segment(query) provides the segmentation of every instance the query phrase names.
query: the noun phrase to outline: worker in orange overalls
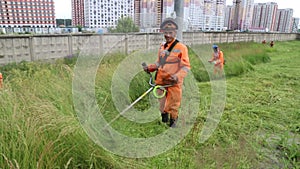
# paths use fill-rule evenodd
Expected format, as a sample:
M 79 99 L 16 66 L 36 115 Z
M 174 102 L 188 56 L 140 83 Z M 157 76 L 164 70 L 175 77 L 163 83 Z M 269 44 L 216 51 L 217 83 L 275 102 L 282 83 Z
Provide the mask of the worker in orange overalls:
M 167 92 L 166 96 L 160 99 L 159 98 L 160 105 L 160 109 L 162 120 L 162 122 L 167 123 L 169 122 L 169 127 L 176 127 L 176 122 L 178 118 L 178 110 L 180 106 L 181 102 L 182 94 L 182 87 L 184 78 L 190 70 L 190 65 L 187 47 L 182 43 L 177 40 L 176 37 L 178 26 L 176 22 L 173 18 L 167 18 L 161 23 L 160 28 L 164 35 L 165 41 L 160 47 L 158 53 L 158 57 L 155 63 L 144 67 L 145 72 L 152 72 L 156 71 L 155 82 L 158 85 L 172 85 L 166 88 Z
M 274 45 L 274 41 L 271 41 L 270 43 L 270 47 L 273 47 Z
M 212 57 L 208 62 L 209 62 L 214 64 L 214 74 L 220 76 L 222 76 L 224 63 L 224 58 L 223 53 L 219 48 L 217 45 L 213 45 L 212 48 L 213 48 L 213 52 Z

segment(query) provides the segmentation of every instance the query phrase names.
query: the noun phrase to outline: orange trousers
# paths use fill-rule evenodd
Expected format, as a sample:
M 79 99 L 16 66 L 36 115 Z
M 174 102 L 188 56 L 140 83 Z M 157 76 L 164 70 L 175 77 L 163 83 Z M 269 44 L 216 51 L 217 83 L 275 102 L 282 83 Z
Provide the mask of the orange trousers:
M 221 62 L 220 64 L 214 65 L 214 74 L 217 75 L 215 74 L 219 75 L 222 75 L 223 69 L 223 65 Z
M 178 117 L 178 111 L 181 103 L 182 95 L 182 84 L 176 84 L 176 85 L 166 88 L 167 91 L 166 96 L 160 99 L 159 98 L 160 106 L 160 112 L 163 113 L 168 113 L 170 114 L 170 118 L 175 119 L 179 118 Z M 162 92 L 160 89 L 158 92 Z

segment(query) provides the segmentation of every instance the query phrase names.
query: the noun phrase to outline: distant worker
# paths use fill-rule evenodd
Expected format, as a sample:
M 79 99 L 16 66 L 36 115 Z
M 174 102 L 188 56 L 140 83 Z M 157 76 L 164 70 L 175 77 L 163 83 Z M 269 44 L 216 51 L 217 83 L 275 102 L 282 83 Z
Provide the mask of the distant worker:
M 263 39 L 262 44 L 266 44 L 266 40 L 264 40 Z
M 273 47 L 274 45 L 274 41 L 271 41 L 270 43 L 270 47 Z
M 214 74 L 218 76 L 221 76 L 223 72 L 224 60 L 223 52 L 221 51 L 217 45 L 213 45 L 212 48 L 213 48 L 213 52 L 212 57 L 208 62 L 209 62 L 214 64 Z

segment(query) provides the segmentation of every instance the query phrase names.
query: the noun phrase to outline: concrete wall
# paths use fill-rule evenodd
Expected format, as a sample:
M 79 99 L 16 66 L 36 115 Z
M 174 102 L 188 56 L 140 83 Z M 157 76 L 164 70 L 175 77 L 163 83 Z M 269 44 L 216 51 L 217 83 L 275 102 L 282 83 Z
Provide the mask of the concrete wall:
M 0 64 L 4 64 L 13 62 L 28 61 L 43 60 L 60 58 L 73 56 L 79 53 L 88 55 L 97 53 L 104 54 L 118 51 L 128 53 L 139 50 L 148 49 L 157 49 L 160 43 L 164 41 L 163 35 L 159 33 L 138 33 L 134 34 L 74 34 L 52 35 L 0 35 Z M 282 33 L 252 33 L 224 32 L 183 32 L 183 42 L 188 45 L 203 44 L 245 42 L 249 42 L 251 41 L 260 43 L 265 39 L 268 43 L 272 40 L 277 41 L 284 41 L 300 39 L 300 34 Z

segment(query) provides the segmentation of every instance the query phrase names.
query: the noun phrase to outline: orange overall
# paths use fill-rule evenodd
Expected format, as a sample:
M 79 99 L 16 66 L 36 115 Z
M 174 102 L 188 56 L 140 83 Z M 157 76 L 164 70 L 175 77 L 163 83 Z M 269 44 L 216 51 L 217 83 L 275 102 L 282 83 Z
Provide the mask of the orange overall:
M 224 59 L 223 52 L 219 50 L 218 51 L 216 54 L 215 51 L 212 55 L 212 57 L 210 61 L 211 62 L 215 62 L 214 67 L 214 74 L 219 73 L 217 74 L 221 74 L 223 69 L 224 61 Z
M 180 106 L 182 95 L 182 86 L 184 78 L 187 74 L 190 69 L 190 64 L 188 55 L 188 51 L 187 47 L 183 44 L 179 42 L 175 45 L 168 55 L 166 51 L 171 45 L 175 40 L 175 38 L 171 43 L 167 44 L 162 44 L 159 49 L 158 58 L 154 66 L 158 68 L 156 74 L 155 83 L 158 85 L 164 85 L 173 84 L 169 80 L 170 78 L 175 76 L 177 80 L 173 86 L 166 88 L 167 92 L 166 96 L 160 99 L 159 98 L 160 104 L 160 109 L 161 113 L 169 113 L 172 120 L 173 119 L 177 119 L 178 115 L 178 110 Z

